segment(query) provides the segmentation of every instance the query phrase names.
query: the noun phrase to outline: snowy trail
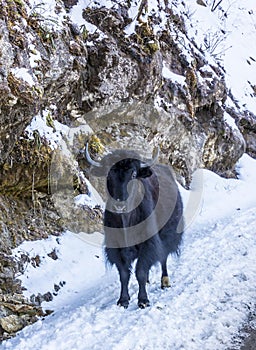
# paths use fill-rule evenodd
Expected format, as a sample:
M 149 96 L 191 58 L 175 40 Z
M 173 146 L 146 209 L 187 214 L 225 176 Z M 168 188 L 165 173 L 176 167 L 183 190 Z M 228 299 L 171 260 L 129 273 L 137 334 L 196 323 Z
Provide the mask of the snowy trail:
M 66 232 L 60 237 L 50 237 L 47 241 L 25 242 L 13 252 L 16 256 L 27 252 L 31 258 L 38 254 L 41 258 L 41 265 L 36 269 L 30 264 L 21 278 L 23 285 L 27 288 L 26 295 L 45 293 L 51 289 L 56 282 L 63 281 L 67 282 L 50 303 L 43 302 L 44 309 L 54 309 L 53 314 L 20 331 L 16 337 L 2 343 L 0 349 L 23 350 L 94 350 L 140 350 L 144 349 L 191 350 L 227 350 L 247 319 L 249 313 L 255 306 L 256 278 L 256 228 L 256 192 L 255 188 L 256 172 L 256 161 L 245 154 L 237 164 L 239 179 L 224 179 L 209 171 L 203 170 L 203 182 L 205 190 L 202 194 L 202 202 L 194 221 L 186 230 L 180 258 L 170 256 L 168 262 L 172 288 L 163 291 L 160 287 L 160 266 L 152 267 L 148 289 L 151 306 L 143 310 L 138 309 L 137 304 L 138 288 L 134 273 L 131 277 L 130 288 L 131 301 L 127 310 L 116 306 L 120 288 L 118 275 L 116 269 L 105 269 L 102 248 L 90 245 L 71 232 Z M 188 201 L 191 191 L 181 190 L 185 206 Z M 53 260 L 47 254 L 55 249 L 59 259 Z
M 186 232 L 182 255 L 179 260 L 172 258 L 168 259 L 172 282 L 172 288 L 165 291 L 160 290 L 160 273 L 158 266 L 154 268 L 151 275 L 151 283 L 148 288 L 151 302 L 151 306 L 144 310 L 137 309 L 137 284 L 133 275 L 130 288 L 131 300 L 129 308 L 125 310 L 115 305 L 119 290 L 119 284 L 116 272 L 112 270 L 96 282 L 94 286 L 79 292 L 73 302 L 68 306 L 59 310 L 51 316 L 25 329 L 14 339 L 3 343 L 2 349 L 32 350 L 61 349 L 95 349 L 114 350 L 133 349 L 193 349 L 197 350 L 202 347 L 208 350 L 215 349 L 226 349 L 242 322 L 246 320 L 246 316 L 255 296 L 256 284 L 256 266 L 255 261 L 256 251 L 255 232 L 256 212 L 254 208 L 238 213 L 232 217 L 221 220 L 208 228 L 197 225 Z

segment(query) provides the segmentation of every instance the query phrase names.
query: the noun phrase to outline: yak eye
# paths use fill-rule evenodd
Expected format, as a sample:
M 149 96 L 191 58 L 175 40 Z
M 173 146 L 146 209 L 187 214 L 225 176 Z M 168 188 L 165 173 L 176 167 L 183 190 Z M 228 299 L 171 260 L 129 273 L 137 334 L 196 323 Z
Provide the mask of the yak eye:
M 138 171 L 134 170 L 132 172 L 131 178 L 134 179 L 137 177 L 137 172 Z

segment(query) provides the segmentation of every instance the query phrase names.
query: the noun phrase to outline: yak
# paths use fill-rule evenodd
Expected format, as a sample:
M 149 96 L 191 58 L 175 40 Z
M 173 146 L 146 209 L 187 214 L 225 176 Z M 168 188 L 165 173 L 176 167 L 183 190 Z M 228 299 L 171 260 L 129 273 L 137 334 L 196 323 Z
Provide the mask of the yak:
M 105 252 L 107 260 L 111 265 L 115 265 L 119 273 L 121 285 L 121 293 L 116 305 L 127 308 L 130 300 L 128 286 L 133 262 L 136 261 L 135 272 L 139 287 L 138 298 L 138 308 L 144 308 L 150 305 L 146 289 L 146 285 L 149 279 L 149 271 L 153 265 L 160 262 L 162 270 L 161 283 L 162 288 L 170 287 L 170 282 L 167 270 L 167 258 L 170 253 L 179 254 L 184 225 L 182 200 L 173 172 L 169 166 L 157 164 L 159 150 L 155 150 L 151 160 L 142 160 L 136 151 L 123 149 L 115 150 L 103 157 L 100 162 L 93 160 L 90 155 L 87 142 L 85 153 L 86 158 L 90 165 L 92 174 L 99 176 L 105 176 L 107 193 L 108 197 L 104 214 L 104 220 Z

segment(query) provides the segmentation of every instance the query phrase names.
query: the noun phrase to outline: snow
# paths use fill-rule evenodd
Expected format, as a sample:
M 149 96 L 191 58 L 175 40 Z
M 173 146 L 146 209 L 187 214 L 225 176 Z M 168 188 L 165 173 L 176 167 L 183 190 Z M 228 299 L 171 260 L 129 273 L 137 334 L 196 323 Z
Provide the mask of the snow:
M 54 284 L 59 285 L 64 284 L 65 286 L 59 293 L 59 297 L 55 298 L 49 307 L 57 308 L 61 308 L 65 306 L 65 299 L 72 298 L 83 288 L 85 281 L 75 277 L 80 275 L 82 266 L 86 280 L 86 284 L 88 288 L 100 278 L 105 272 L 104 264 L 102 260 L 102 249 L 91 245 L 85 244 L 79 235 L 67 231 L 60 237 L 51 237 L 46 240 L 41 241 L 37 241 L 31 244 L 31 242 L 24 242 L 21 246 L 16 249 L 14 254 L 18 255 L 23 254 L 29 254 L 30 257 L 41 256 L 40 268 L 28 267 L 23 277 L 27 290 L 23 293 L 28 297 L 34 294 L 36 295 L 39 293 L 43 294 L 49 291 L 55 293 Z M 56 252 L 58 259 L 54 260 L 48 256 L 52 251 Z M 68 263 L 64 271 L 63 266 L 64 259 Z M 70 276 L 74 276 L 74 281 L 70 281 Z
M 130 288 L 131 299 L 129 308 L 125 310 L 115 305 L 119 295 L 119 279 L 115 268 L 109 269 L 105 264 L 102 246 L 90 244 L 90 239 L 84 240 L 80 235 L 67 231 L 60 237 L 51 237 L 44 241 L 26 242 L 14 250 L 13 255 L 27 254 L 32 258 L 38 254 L 41 258 L 40 266 L 36 268 L 29 264 L 21 277 L 26 296 L 55 292 L 54 285 L 63 285 L 50 303 L 43 302 L 43 308 L 55 310 L 53 314 L 19 332 L 16 338 L 3 342 L 0 349 L 24 350 L 35 349 L 74 349 L 78 350 L 101 349 L 107 350 L 138 349 L 185 349 L 196 350 L 203 348 L 210 350 L 228 349 L 233 337 L 242 325 L 255 301 L 256 275 L 255 257 L 256 253 L 255 228 L 256 214 L 256 191 L 255 187 L 256 173 L 256 161 L 245 154 L 237 164 L 239 179 L 225 179 L 207 170 L 200 170 L 204 188 L 197 213 L 185 231 L 181 258 L 169 257 L 169 268 L 172 287 L 164 291 L 160 289 L 160 266 L 152 267 L 148 289 L 151 306 L 144 310 L 137 309 L 137 283 L 133 273 Z M 182 189 L 182 195 L 186 209 L 192 191 Z M 59 258 L 55 261 L 47 255 L 54 250 Z
M 234 119 L 226 112 L 224 112 L 224 121 L 232 128 L 230 129 L 236 130 L 239 134 L 240 132 L 240 131 L 236 124 Z
M 56 120 L 52 120 L 52 126 L 50 126 L 47 122 L 47 116 L 51 116 L 51 111 L 48 109 L 46 109 L 42 111 L 42 115 L 39 114 L 35 115 L 30 124 L 25 130 L 30 138 L 34 138 L 34 135 L 35 131 L 39 133 L 40 137 L 45 138 L 49 141 L 49 145 L 54 149 L 56 149 L 63 142 L 62 138 L 63 136 L 68 134 L 70 130 L 70 128 L 62 124 Z M 51 106 L 53 110 L 56 107 L 52 106 Z
M 96 204 L 103 208 L 105 207 L 105 204 L 102 199 L 98 192 L 95 189 L 87 179 L 82 174 L 79 176 L 83 176 L 83 180 L 84 180 L 88 189 L 89 194 L 81 194 L 75 197 L 75 204 L 78 205 L 88 205 L 92 208 L 94 208 Z
M 74 137 L 80 133 L 82 133 L 85 135 L 92 132 L 92 129 L 86 124 L 84 120 L 77 119 L 79 126 L 71 128 L 61 123 L 54 119 L 54 111 L 58 108 L 54 105 L 50 105 L 49 108 L 45 108 L 41 113 L 34 116 L 31 122 L 25 130 L 29 138 L 34 139 L 35 135 L 35 132 L 39 134 L 41 138 L 45 138 L 48 142 L 50 147 L 55 150 L 57 149 L 61 149 L 63 153 L 70 156 L 75 157 L 75 156 L 68 148 L 72 146 L 74 142 Z
M 169 79 L 178 83 L 181 85 L 184 85 L 185 83 L 185 77 L 174 73 L 167 67 L 166 62 L 163 62 L 162 75 L 164 78 Z
M 40 18 L 40 16 L 43 20 L 43 23 L 45 27 L 47 27 L 50 31 L 50 29 L 55 30 L 60 30 L 62 27 L 63 21 L 65 20 L 65 16 L 66 14 L 61 7 L 62 6 L 58 6 L 58 1 L 56 0 L 43 0 L 45 1 L 37 0 L 30 0 L 28 5 L 24 5 L 28 7 L 28 12 L 29 16 L 35 15 Z
M 99 37 L 97 40 L 99 41 L 106 37 L 106 35 L 104 35 L 102 31 L 101 31 L 94 25 L 85 20 L 82 15 L 83 14 L 83 10 L 87 7 L 94 6 L 97 4 L 93 2 L 85 0 L 79 0 L 77 4 L 73 6 L 70 12 L 70 18 L 72 22 L 79 26 L 81 30 L 84 26 L 86 29 L 90 34 L 99 33 Z M 103 6 L 103 5 L 107 7 L 111 1 L 105 1 L 102 3 L 101 1 L 101 6 Z
M 165 9 L 166 5 L 164 1 L 162 0 L 152 0 L 148 2 L 147 1 L 147 6 L 146 13 L 141 13 L 140 20 L 138 17 L 138 12 L 140 7 L 142 3 L 142 0 L 138 1 L 131 1 L 131 5 L 129 8 L 128 13 L 129 17 L 132 21 L 125 29 L 124 31 L 128 37 L 134 33 L 135 33 L 135 29 L 136 25 L 140 25 L 142 21 L 143 22 L 147 24 L 149 15 L 157 14 L 158 17 L 159 15 L 160 20 L 159 24 L 154 26 L 153 31 L 154 29 L 154 34 L 157 35 L 158 31 L 165 29 L 166 24 L 168 19 L 166 15 Z
M 18 79 L 22 79 L 23 80 L 28 84 L 31 86 L 35 85 L 35 84 L 30 73 L 29 73 L 28 69 L 24 68 L 15 68 L 11 69 L 11 71 Z
M 37 67 L 38 64 L 39 63 L 37 62 L 41 60 L 41 56 L 40 52 L 35 49 L 35 45 L 33 44 L 29 44 L 29 56 L 30 64 L 31 68 L 33 68 Z
M 132 35 L 135 31 L 136 24 L 138 24 L 137 19 L 138 11 L 140 7 L 142 0 L 136 2 L 133 4 L 132 2 L 131 6 L 128 11 L 129 18 L 133 20 L 132 21 L 129 25 L 127 25 L 124 31 L 128 37 L 129 36 Z
M 189 38 L 194 38 L 198 46 L 205 52 L 210 54 L 207 59 L 211 56 L 220 61 L 221 65 L 225 68 L 225 79 L 228 87 L 239 102 L 240 107 L 253 111 L 256 111 L 256 98 L 252 86 L 256 85 L 255 75 L 256 59 L 256 43 L 255 39 L 256 31 L 256 9 L 254 0 L 243 1 L 235 0 L 223 0 L 220 5 L 215 11 L 211 11 L 211 1 L 205 1 L 210 5 L 206 7 L 200 6 L 195 0 L 187 0 L 185 6 L 182 2 L 176 9 L 177 13 L 184 12 L 189 20 L 186 21 Z

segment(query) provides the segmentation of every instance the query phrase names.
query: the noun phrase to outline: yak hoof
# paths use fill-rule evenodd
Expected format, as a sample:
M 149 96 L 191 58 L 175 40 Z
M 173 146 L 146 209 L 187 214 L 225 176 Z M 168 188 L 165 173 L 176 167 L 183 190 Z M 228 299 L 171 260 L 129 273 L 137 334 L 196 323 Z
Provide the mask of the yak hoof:
M 117 305 L 121 307 L 124 307 L 126 310 L 128 308 L 129 302 L 128 300 L 123 300 L 119 299 L 117 302 Z
M 171 287 L 170 280 L 168 276 L 163 276 L 161 280 L 161 287 L 162 289 Z
M 143 300 L 138 302 L 138 307 L 141 309 L 145 309 L 145 308 L 150 306 L 149 300 Z

